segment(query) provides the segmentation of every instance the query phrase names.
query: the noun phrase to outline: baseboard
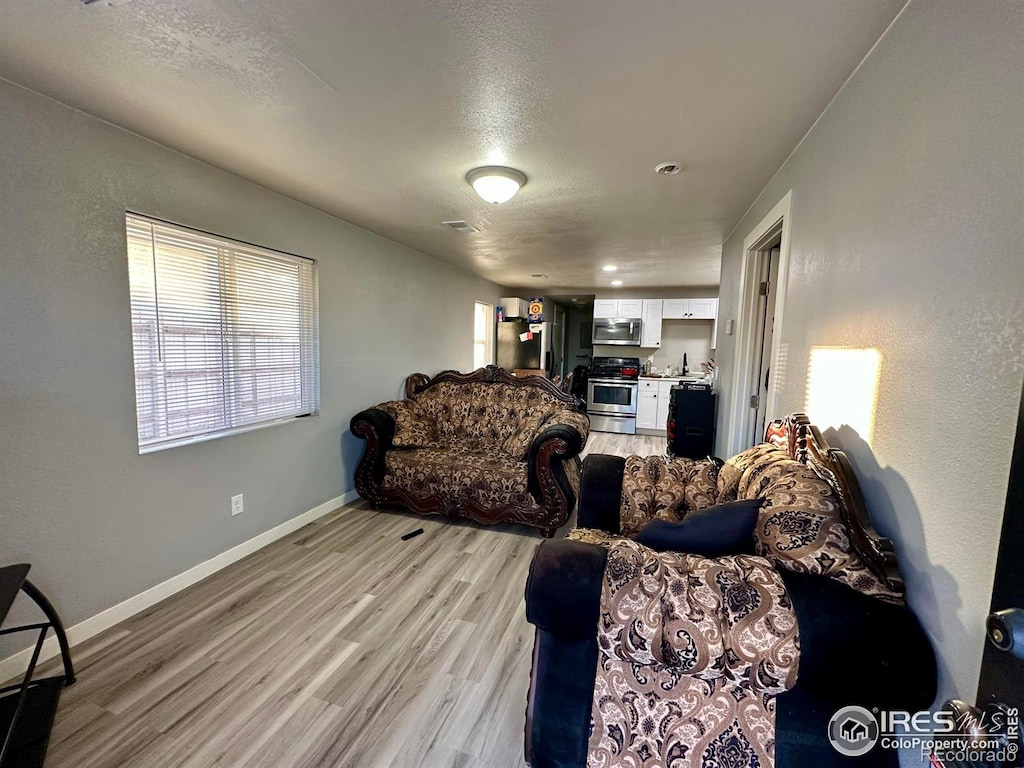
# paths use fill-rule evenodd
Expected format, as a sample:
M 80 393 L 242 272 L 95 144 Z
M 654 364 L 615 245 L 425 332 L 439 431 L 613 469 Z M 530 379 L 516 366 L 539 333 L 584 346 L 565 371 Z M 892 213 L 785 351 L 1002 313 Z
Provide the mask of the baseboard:
M 67 629 L 69 643 L 72 647 L 192 585 L 333 511 L 356 500 L 359 494 L 354 490 L 329 500 L 301 514 L 230 549 L 93 616 Z M 0 661 L 0 683 L 23 674 L 31 658 L 32 649 L 30 648 Z M 52 632 L 43 645 L 39 661 L 41 663 L 58 655 L 60 650 Z

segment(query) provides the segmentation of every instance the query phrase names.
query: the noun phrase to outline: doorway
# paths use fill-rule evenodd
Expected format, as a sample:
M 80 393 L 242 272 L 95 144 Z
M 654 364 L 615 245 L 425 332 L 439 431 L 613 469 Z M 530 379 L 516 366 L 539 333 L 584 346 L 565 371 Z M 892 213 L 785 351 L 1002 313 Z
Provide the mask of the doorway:
M 749 385 L 751 396 L 751 406 L 754 411 L 754 427 L 749 439 L 751 445 L 762 442 L 767 421 L 768 396 L 772 357 L 772 346 L 775 324 L 775 303 L 781 241 L 781 224 L 777 233 L 773 233 L 772 242 L 760 250 L 758 304 L 756 313 L 757 329 L 755 333 L 756 341 L 752 364 L 755 375 Z
M 790 190 L 744 239 L 736 336 L 735 363 L 731 394 L 728 399 L 727 444 L 728 455 L 734 455 L 763 440 L 765 425 L 776 416 L 775 403 L 778 390 L 782 322 L 788 272 L 792 195 Z
M 558 376 L 564 379 L 566 375 L 565 364 L 565 349 L 566 313 L 564 307 L 554 303 L 553 313 L 552 332 L 552 342 L 553 356 L 551 376 Z

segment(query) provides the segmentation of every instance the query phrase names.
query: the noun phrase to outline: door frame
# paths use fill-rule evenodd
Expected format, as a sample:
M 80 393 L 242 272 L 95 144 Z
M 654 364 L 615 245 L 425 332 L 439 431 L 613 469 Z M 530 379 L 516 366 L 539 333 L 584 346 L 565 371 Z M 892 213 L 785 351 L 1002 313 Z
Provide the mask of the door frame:
M 728 455 L 735 455 L 748 447 L 748 437 L 753 426 L 754 411 L 749 407 L 750 397 L 749 386 L 753 376 L 753 355 L 758 343 L 756 314 L 761 270 L 767 244 L 781 233 L 777 285 L 773 287 L 775 293 L 774 316 L 774 331 L 772 337 L 770 370 L 766 408 L 766 423 L 775 418 L 777 391 L 777 376 L 780 360 L 782 320 L 787 291 L 790 257 L 790 234 L 792 227 L 792 207 L 793 191 L 789 190 L 744 239 L 740 268 L 740 286 L 734 370 L 728 427 Z

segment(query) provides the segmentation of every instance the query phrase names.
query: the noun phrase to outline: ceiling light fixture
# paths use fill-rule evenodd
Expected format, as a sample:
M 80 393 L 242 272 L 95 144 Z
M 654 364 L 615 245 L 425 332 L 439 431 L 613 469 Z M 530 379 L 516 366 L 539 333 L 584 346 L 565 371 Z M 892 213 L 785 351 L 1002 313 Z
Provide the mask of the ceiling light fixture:
M 612 286 L 620 286 L 624 283 L 623 282 L 622 280 L 614 280 L 610 282 Z
M 603 267 L 603 271 L 608 272 L 614 272 L 618 269 L 616 265 L 606 265 Z
M 498 204 L 506 202 L 512 198 L 527 181 L 526 175 L 517 170 L 501 166 L 486 166 L 471 170 L 466 177 L 467 181 L 471 184 L 479 196 L 487 202 Z
M 673 175 L 677 174 L 681 171 L 682 167 L 680 163 L 670 161 L 659 164 L 655 168 L 656 173 L 663 175 Z

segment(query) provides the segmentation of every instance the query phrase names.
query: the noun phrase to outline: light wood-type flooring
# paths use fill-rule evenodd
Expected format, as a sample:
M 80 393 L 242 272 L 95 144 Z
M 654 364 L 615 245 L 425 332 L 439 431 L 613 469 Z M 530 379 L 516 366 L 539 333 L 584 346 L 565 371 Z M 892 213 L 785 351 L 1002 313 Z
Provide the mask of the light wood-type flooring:
M 667 438 L 648 435 L 625 435 L 602 432 L 591 432 L 583 454 L 598 453 L 626 456 L 633 454 L 646 455 L 661 455 L 665 453 L 667 448 Z
M 523 594 L 530 559 L 541 538 L 535 530 L 511 525 L 485 526 L 395 511 L 376 512 L 360 501 L 330 514 L 73 649 L 79 682 L 64 691 L 51 741 L 46 768 L 520 768 L 533 631 L 525 618 Z M 661 453 L 663 439 L 594 433 L 588 452 Z M 425 533 L 406 542 L 399 536 L 421 526 Z

